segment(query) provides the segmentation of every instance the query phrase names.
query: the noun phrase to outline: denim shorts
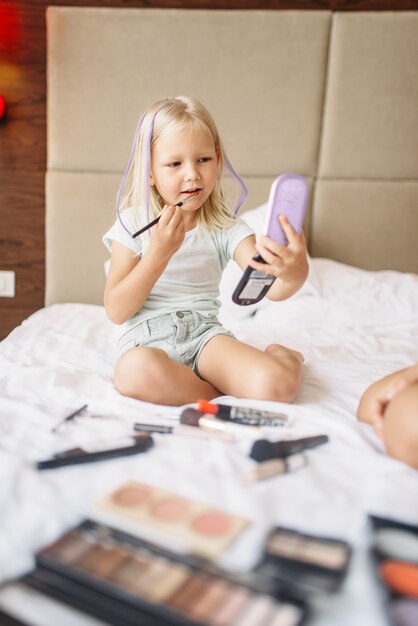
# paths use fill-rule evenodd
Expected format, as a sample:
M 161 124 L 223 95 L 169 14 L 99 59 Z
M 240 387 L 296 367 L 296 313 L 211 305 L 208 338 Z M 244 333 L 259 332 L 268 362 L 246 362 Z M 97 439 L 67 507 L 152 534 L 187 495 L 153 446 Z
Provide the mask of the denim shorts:
M 177 311 L 143 321 L 128 331 L 118 341 L 118 357 L 134 347 L 151 347 L 163 349 L 171 359 L 189 367 L 200 377 L 198 369 L 198 359 L 203 348 L 210 339 L 217 335 L 222 334 L 234 337 L 232 333 L 223 327 L 216 317 L 207 318 L 194 311 Z

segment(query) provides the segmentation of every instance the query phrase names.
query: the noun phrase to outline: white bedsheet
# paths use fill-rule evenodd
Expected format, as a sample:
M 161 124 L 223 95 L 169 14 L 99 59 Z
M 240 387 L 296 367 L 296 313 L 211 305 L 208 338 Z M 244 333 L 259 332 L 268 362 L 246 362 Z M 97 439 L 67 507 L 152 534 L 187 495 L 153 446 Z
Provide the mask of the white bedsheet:
M 255 463 L 246 456 L 251 442 L 247 437 L 233 444 L 173 436 L 155 435 L 155 448 L 141 456 L 39 473 L 33 463 L 65 448 L 92 440 L 110 438 L 130 432 L 134 421 L 155 415 L 170 420 L 178 419 L 179 409 L 154 406 L 119 396 L 113 385 L 114 333 L 102 307 L 78 304 L 61 304 L 42 309 L 22 323 L 0 345 L 0 582 L 6 582 L 32 569 L 34 552 L 86 516 L 93 502 L 127 478 L 139 479 L 248 517 L 253 523 L 222 557 L 220 563 L 232 571 L 249 569 L 257 562 L 268 529 L 276 524 L 350 540 L 356 550 L 343 591 L 325 602 L 318 600 L 318 609 L 312 623 L 321 626 L 383 625 L 378 589 L 367 563 L 367 512 L 418 523 L 418 472 L 388 457 L 370 428 L 358 423 L 354 414 L 362 391 L 375 380 L 395 370 L 418 361 L 418 276 L 393 272 L 369 272 L 322 259 L 312 259 L 308 282 L 298 294 L 283 304 L 265 300 L 251 311 L 231 303 L 230 294 L 238 276 L 233 266 L 226 269 L 222 285 L 223 303 L 221 318 L 241 339 L 261 348 L 274 341 L 302 351 L 306 359 L 302 389 L 294 404 L 241 402 L 250 406 L 261 406 L 285 412 L 293 419 L 281 435 L 291 437 L 315 433 L 328 433 L 331 442 L 308 453 L 309 463 L 305 469 L 248 486 L 242 476 Z M 92 412 L 116 416 L 104 418 L 79 418 L 52 434 L 51 430 L 64 415 L 86 403 Z M 235 403 L 234 398 L 223 398 L 225 402 Z

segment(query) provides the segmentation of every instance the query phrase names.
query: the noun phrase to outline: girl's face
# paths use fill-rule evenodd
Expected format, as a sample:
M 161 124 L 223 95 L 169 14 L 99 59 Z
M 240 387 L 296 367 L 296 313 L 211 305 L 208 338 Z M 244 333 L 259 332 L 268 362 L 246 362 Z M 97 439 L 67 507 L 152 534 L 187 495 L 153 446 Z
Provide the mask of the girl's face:
M 195 197 L 181 208 L 186 212 L 192 212 L 198 210 L 211 194 L 217 179 L 218 157 L 215 145 L 211 134 L 203 129 L 193 127 L 180 131 L 163 134 L 156 143 L 152 151 L 150 173 L 150 185 L 155 186 L 162 197 L 165 204 L 173 205 L 196 193 Z

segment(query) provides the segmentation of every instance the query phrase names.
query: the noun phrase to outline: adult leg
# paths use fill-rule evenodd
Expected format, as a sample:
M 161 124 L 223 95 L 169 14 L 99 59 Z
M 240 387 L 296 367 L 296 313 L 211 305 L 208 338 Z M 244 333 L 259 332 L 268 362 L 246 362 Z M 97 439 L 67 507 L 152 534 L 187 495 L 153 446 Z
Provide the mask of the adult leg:
M 294 399 L 299 389 L 302 375 L 303 357 L 299 352 L 292 350 L 278 344 L 270 344 L 264 352 L 249 345 L 243 343 L 227 335 L 215 335 L 204 347 L 199 358 L 198 366 L 201 376 L 224 394 L 255 399 L 290 402 Z
M 179 406 L 183 404 L 194 402 L 200 398 L 209 400 L 220 395 L 219 391 L 209 383 L 201 379 L 188 367 L 169 358 L 163 350 L 158 348 L 138 347 L 128 351 L 119 358 L 115 370 L 115 386 L 121 394 L 140 400 L 164 405 Z

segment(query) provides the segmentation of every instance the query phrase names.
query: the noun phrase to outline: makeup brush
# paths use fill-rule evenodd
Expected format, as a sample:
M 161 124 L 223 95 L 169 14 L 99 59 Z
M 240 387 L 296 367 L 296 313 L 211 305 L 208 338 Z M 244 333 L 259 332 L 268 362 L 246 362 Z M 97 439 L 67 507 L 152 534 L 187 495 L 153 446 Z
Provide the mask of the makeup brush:
M 153 226 L 158 222 L 161 216 L 160 214 L 159 216 L 153 220 L 145 226 L 136 232 L 132 235 L 132 238 L 135 238 L 152 227 Z M 195 193 L 189 196 L 182 201 L 179 202 L 174 205 L 174 207 L 180 207 L 182 206 L 188 202 L 198 194 L 200 192 L 195 192 Z
M 329 441 L 328 436 L 322 435 L 309 437 L 291 440 L 285 440 L 274 442 L 264 439 L 260 439 L 254 442 L 249 455 L 252 459 L 261 462 L 277 458 L 285 458 L 289 456 L 320 445 Z
M 208 432 L 210 431 L 212 435 L 226 441 L 234 441 L 235 439 L 231 432 L 226 432 L 225 423 L 215 418 L 208 417 L 203 413 L 193 408 L 189 408 L 182 411 L 180 418 L 180 424 L 196 427 L 200 427 Z

